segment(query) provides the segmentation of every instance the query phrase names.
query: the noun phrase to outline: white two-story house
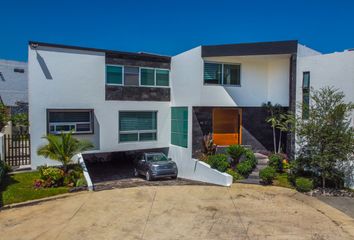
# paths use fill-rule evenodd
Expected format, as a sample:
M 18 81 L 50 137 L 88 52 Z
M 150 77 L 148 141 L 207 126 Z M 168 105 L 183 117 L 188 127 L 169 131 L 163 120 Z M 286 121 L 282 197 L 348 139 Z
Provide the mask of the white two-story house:
M 200 46 L 172 57 L 141 53 L 134 53 L 34 42 L 29 43 L 28 65 L 29 77 L 29 111 L 31 142 L 32 168 L 45 164 L 56 164 L 36 154 L 37 148 L 45 142 L 41 137 L 49 133 L 55 134 L 71 130 L 80 138 L 92 140 L 96 148 L 90 154 L 162 150 L 177 162 L 180 177 L 227 185 L 231 183 L 230 176 L 223 174 L 219 175 L 202 163 L 196 160 L 203 150 L 203 136 L 210 134 L 217 145 L 222 146 L 233 144 L 247 145 L 257 150 L 272 150 L 272 130 L 265 120 L 268 115 L 266 108 L 262 107 L 263 103 L 281 104 L 285 110 L 295 112 L 296 102 L 302 99 L 301 92 L 302 73 L 318 67 L 307 63 L 322 55 L 318 52 L 299 44 L 295 41 L 268 42 L 207 46 Z M 282 146 L 291 155 L 295 147 L 295 136 L 284 134 Z

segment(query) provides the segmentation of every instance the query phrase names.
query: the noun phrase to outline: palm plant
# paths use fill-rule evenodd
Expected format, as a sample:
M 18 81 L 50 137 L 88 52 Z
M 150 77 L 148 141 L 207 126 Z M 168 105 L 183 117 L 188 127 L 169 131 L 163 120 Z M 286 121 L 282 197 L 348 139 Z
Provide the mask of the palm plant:
M 83 151 L 93 148 L 92 142 L 84 140 L 79 140 L 73 137 L 72 136 L 72 132 L 66 133 L 63 132 L 58 136 L 50 134 L 49 135 L 42 137 L 48 141 L 48 144 L 41 146 L 37 149 L 37 154 L 53 160 L 58 161 L 62 163 L 64 172 L 67 172 L 67 166 L 75 155 Z
M 278 153 L 281 153 L 281 142 L 282 134 L 285 132 L 290 132 L 292 131 L 294 126 L 295 120 L 294 116 L 291 114 L 280 114 L 278 119 L 276 121 L 276 127 L 279 131 L 279 136 L 278 149 Z

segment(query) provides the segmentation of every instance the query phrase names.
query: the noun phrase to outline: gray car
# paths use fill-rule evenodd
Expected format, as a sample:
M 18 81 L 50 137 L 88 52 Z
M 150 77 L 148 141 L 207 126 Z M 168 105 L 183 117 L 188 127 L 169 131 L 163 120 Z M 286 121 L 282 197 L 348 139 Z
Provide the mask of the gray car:
M 160 152 L 154 153 L 144 153 L 137 157 L 134 163 L 134 176 L 144 175 L 148 181 L 159 178 L 170 177 L 176 180 L 178 173 L 177 164 L 169 158 L 166 157 L 166 155 Z

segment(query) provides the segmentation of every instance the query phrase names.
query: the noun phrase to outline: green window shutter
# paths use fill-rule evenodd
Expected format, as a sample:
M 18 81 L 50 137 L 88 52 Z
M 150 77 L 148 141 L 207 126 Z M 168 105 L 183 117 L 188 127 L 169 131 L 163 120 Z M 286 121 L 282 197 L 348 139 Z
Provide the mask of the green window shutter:
M 123 82 L 123 67 L 119 66 L 106 66 L 106 83 L 109 84 L 122 84 Z
M 163 70 L 157 69 L 156 72 L 156 85 L 159 86 L 169 86 L 169 70 Z
M 172 107 L 171 110 L 171 144 L 187 148 L 188 146 L 188 107 Z
M 223 80 L 223 84 L 228 85 L 240 85 L 240 65 L 236 65 L 224 64 L 224 69 L 223 74 L 224 72 Z
M 207 84 L 222 84 L 222 64 L 208 63 L 204 63 L 204 83 Z
M 150 86 L 154 86 L 155 84 L 155 69 L 153 69 L 141 68 L 141 85 Z

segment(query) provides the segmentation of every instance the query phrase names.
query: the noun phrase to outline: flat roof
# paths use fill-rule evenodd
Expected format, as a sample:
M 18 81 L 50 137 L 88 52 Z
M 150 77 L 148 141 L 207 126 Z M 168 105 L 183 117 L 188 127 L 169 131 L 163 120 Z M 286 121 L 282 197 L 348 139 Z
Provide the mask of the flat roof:
M 166 56 L 162 55 L 148 53 L 142 52 L 129 52 L 112 50 L 96 48 L 92 48 L 79 46 L 66 45 L 60 44 L 49 43 L 34 41 L 29 41 L 29 45 L 33 48 L 40 46 L 43 47 L 59 48 L 64 49 L 70 49 L 86 51 L 102 52 L 106 53 L 107 58 L 108 57 L 117 58 L 127 58 L 141 60 L 153 61 L 160 62 L 170 62 L 171 58 L 170 56 Z
M 202 46 L 202 57 L 230 56 L 237 56 L 258 55 L 262 55 L 285 54 L 290 54 L 297 53 L 298 41 L 296 40 L 289 40 L 287 41 L 260 42 L 250 43 L 227 44 L 221 45 L 212 45 Z

